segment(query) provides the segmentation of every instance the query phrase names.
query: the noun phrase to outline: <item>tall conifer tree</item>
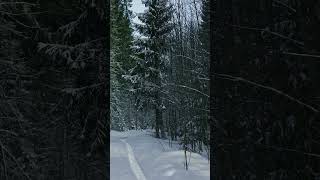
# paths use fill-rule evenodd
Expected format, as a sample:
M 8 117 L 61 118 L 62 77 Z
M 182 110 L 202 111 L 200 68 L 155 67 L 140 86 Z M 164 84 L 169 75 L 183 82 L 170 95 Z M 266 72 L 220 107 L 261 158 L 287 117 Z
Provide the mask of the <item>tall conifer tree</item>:
M 143 47 L 144 59 L 141 66 L 145 69 L 141 75 L 140 80 L 142 80 L 141 87 L 139 87 L 141 93 L 147 96 L 149 100 L 147 101 L 151 102 L 155 109 L 155 119 L 156 137 L 160 137 L 159 131 L 161 130 L 161 136 L 164 137 L 165 135 L 163 127 L 162 113 L 163 103 L 162 105 L 161 94 L 162 85 L 161 81 L 163 77 L 162 71 L 165 66 L 166 52 L 167 35 L 172 29 L 172 25 L 170 21 L 171 20 L 173 11 L 172 6 L 167 0 L 148 0 L 143 2 L 148 9 L 147 11 L 139 17 L 143 24 L 138 24 L 137 28 L 141 35 L 145 37 L 140 45 Z
M 130 102 L 128 102 L 128 97 L 130 92 L 127 91 L 129 84 L 123 79 L 123 75 L 127 74 L 134 64 L 132 57 L 131 59 L 132 51 L 132 44 L 133 40 L 131 23 L 130 21 L 131 11 L 128 9 L 131 5 L 131 1 L 125 0 L 120 1 L 116 0 L 111 0 L 111 40 L 112 44 L 111 51 L 111 81 L 113 85 L 111 88 L 111 113 L 112 119 L 111 128 L 113 129 L 122 130 L 127 129 L 130 124 L 125 122 L 132 120 L 127 116 L 130 110 Z

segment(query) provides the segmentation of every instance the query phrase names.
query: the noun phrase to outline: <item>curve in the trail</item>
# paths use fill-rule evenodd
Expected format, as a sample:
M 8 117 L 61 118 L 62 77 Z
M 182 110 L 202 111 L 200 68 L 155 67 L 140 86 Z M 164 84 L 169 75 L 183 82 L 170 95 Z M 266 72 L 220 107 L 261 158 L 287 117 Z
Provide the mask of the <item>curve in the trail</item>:
M 147 180 L 140 166 L 137 161 L 133 152 L 133 150 L 131 146 L 125 141 L 127 140 L 122 139 L 120 140 L 126 144 L 126 148 L 128 152 L 128 157 L 130 165 L 131 168 L 134 174 L 137 179 L 138 180 Z

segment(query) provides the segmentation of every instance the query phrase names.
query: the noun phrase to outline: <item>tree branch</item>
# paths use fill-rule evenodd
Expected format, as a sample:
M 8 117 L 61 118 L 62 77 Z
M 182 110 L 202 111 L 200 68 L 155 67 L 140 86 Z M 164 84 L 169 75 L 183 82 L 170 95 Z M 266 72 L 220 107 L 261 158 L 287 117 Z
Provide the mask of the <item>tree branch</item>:
M 215 73 L 213 74 L 223 79 L 226 79 L 232 81 L 239 82 L 243 82 L 247 84 L 253 85 L 253 86 L 268 90 L 278 94 L 285 97 L 290 100 L 299 104 L 307 108 L 316 113 L 319 113 L 319 110 L 312 106 L 303 102 L 302 101 L 287 94 L 283 92 L 272 87 L 259 84 L 243 78 L 241 77 L 237 77 L 225 74 L 221 74 Z

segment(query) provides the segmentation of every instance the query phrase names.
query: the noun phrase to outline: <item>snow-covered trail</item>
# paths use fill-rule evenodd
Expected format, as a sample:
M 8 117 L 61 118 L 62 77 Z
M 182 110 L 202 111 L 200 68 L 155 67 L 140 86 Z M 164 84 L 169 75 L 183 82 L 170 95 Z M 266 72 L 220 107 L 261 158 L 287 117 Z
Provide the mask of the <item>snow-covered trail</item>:
M 112 137 L 110 140 L 110 150 L 111 154 L 110 159 L 110 179 L 113 180 L 138 180 L 135 175 L 130 165 L 127 148 L 125 143 L 121 141 L 121 139 L 120 138 Z
M 111 154 L 111 159 L 110 170 L 111 180 L 196 180 L 210 180 L 209 164 L 208 160 L 198 154 L 192 153 L 190 159 L 189 169 L 187 172 L 184 166 L 185 160 L 184 155 L 184 151 L 179 149 L 178 144 L 174 147 L 169 147 L 167 142 L 164 140 L 157 139 L 153 137 L 146 131 L 133 131 L 123 132 L 111 131 L 110 142 Z M 188 154 L 188 160 L 189 158 L 189 152 Z
M 124 140 L 121 141 L 126 144 L 126 148 L 128 152 L 128 157 L 131 169 L 132 169 L 133 173 L 134 173 L 137 180 L 146 180 L 146 179 L 142 170 L 141 169 L 141 168 L 136 159 L 131 146 Z

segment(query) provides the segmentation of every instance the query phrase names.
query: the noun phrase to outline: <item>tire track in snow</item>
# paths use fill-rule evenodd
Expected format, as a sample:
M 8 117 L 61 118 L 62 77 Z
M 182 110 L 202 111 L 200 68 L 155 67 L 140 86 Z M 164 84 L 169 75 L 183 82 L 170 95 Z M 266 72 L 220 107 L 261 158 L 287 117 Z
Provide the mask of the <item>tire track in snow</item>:
M 130 165 L 131 168 L 134 174 L 137 179 L 138 180 L 146 180 L 146 178 L 144 174 L 135 157 L 133 152 L 132 148 L 125 140 L 121 139 L 121 141 L 125 143 L 127 151 L 128 151 L 128 157 Z

